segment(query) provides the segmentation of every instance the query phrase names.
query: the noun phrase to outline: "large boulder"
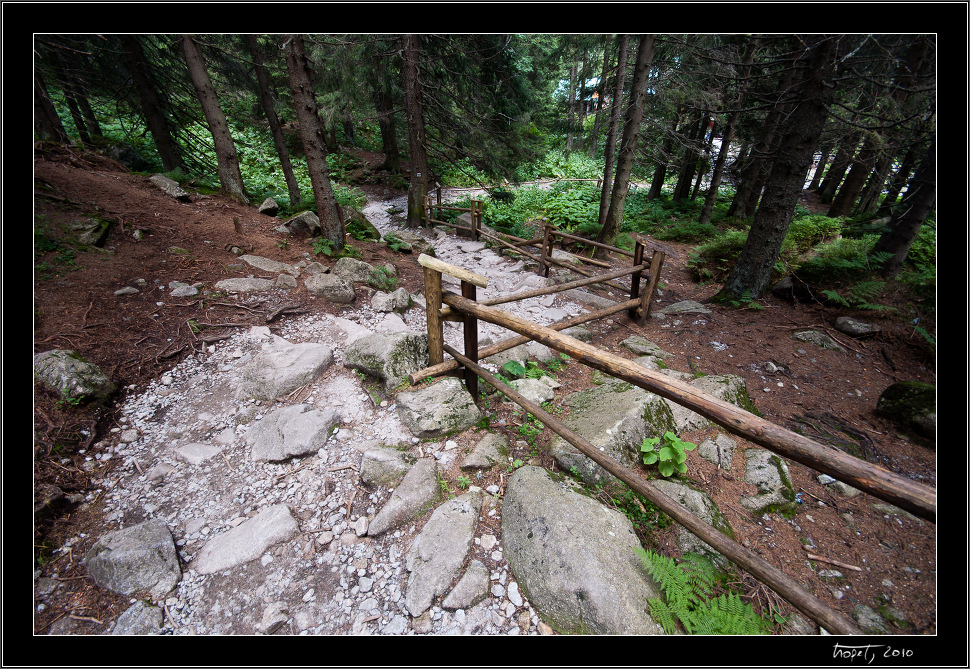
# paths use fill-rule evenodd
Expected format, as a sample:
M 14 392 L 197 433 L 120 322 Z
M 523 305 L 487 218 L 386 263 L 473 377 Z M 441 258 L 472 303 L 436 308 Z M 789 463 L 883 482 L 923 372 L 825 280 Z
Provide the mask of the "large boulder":
M 394 333 L 378 333 L 360 337 L 348 346 L 344 355 L 344 366 L 383 379 L 386 391 L 391 392 L 411 373 L 428 367 L 428 346 L 427 335 L 408 332 L 396 332 Z
M 369 536 L 378 536 L 424 514 L 438 501 L 440 493 L 437 478 L 437 462 L 432 458 L 419 458 L 410 468 L 392 493 L 390 498 L 368 525 L 367 532 Z
M 614 382 L 571 394 L 562 401 L 571 411 L 564 421 L 566 426 L 583 437 L 604 453 L 625 466 L 634 466 L 640 462 L 640 448 L 644 439 L 676 430 L 673 413 L 664 398 L 625 382 Z M 613 476 L 557 434 L 550 443 L 550 452 L 562 469 L 573 473 L 589 483 L 594 484 L 612 480 Z
M 372 486 L 394 487 L 398 485 L 409 470 L 416 461 L 416 457 L 404 450 L 397 448 L 384 446 L 378 440 L 368 444 L 363 453 L 360 470 L 361 481 L 367 485 Z
M 754 485 L 758 491 L 755 495 L 742 497 L 740 501 L 741 505 L 752 512 L 755 517 L 768 513 L 777 513 L 787 517 L 793 516 L 797 511 L 797 499 L 787 462 L 777 455 L 763 448 L 750 448 L 745 451 L 746 463 L 745 482 Z
M 433 385 L 411 392 L 400 392 L 396 398 L 398 414 L 405 426 L 418 438 L 436 438 L 464 431 L 482 419 L 482 414 L 471 395 L 457 378 L 446 378 Z
M 59 393 L 62 399 L 69 401 L 89 401 L 102 402 L 115 391 L 115 385 L 101 370 L 98 366 L 90 362 L 72 350 L 56 349 L 34 355 L 33 368 L 34 377 L 47 387 Z
M 297 404 L 276 409 L 252 426 L 245 436 L 246 443 L 251 446 L 251 458 L 255 461 L 280 461 L 317 452 L 324 447 L 333 430 L 340 423 L 340 417 L 332 409 L 319 409 L 303 404 Z
M 663 634 L 663 629 L 648 615 L 649 600 L 662 598 L 662 592 L 643 567 L 636 551 L 640 546 L 631 521 L 621 513 L 580 492 L 566 480 L 559 480 L 542 468 L 526 466 L 516 470 L 509 481 L 502 508 L 502 541 L 508 562 L 523 593 L 545 622 L 561 633 L 586 634 Z
M 381 240 L 381 233 L 362 213 L 353 207 L 347 206 L 341 208 L 345 231 L 356 239 L 364 239 L 376 241 Z
M 404 604 L 413 617 L 418 617 L 430 607 L 436 597 L 443 596 L 458 574 L 472 545 L 483 500 L 481 490 L 471 490 L 457 498 L 450 499 L 437 508 L 407 553 L 405 561 L 409 574 Z
M 278 504 L 262 510 L 255 516 L 225 532 L 209 540 L 201 549 L 191 564 L 192 569 L 201 574 L 210 574 L 232 568 L 260 557 L 268 548 L 299 535 L 299 524 L 285 504 Z
M 292 344 L 281 338 L 276 338 L 262 349 L 242 370 L 240 383 L 237 389 L 237 397 L 241 399 L 254 399 L 271 400 L 283 396 L 313 381 L 333 363 L 333 351 L 327 345 L 309 342 Z
M 85 557 L 85 565 L 90 576 L 98 585 L 125 596 L 146 591 L 154 601 L 160 600 L 176 586 L 182 576 L 173 538 L 164 520 L 152 519 L 137 525 L 108 533 L 96 541 Z
M 893 384 L 884 390 L 878 400 L 876 409 L 877 413 L 912 429 L 922 436 L 932 439 L 936 439 L 936 389 L 933 385 L 917 381 L 901 381 Z
M 313 211 L 302 211 L 281 224 L 278 229 L 284 232 L 314 237 L 320 234 L 321 228 L 320 222 L 318 217 Z
M 712 498 L 705 492 L 691 486 L 687 483 L 670 479 L 652 480 L 652 485 L 662 493 L 686 508 L 693 514 L 732 540 L 736 539 L 734 533 L 726 518 Z M 731 562 L 684 526 L 678 526 L 676 539 L 678 547 L 682 553 L 692 552 L 706 554 L 722 569 L 730 569 Z
M 355 292 L 352 283 L 343 278 L 330 273 L 318 273 L 308 277 L 305 282 L 306 289 L 311 295 L 320 296 L 333 303 L 344 304 L 352 303 L 355 299 Z

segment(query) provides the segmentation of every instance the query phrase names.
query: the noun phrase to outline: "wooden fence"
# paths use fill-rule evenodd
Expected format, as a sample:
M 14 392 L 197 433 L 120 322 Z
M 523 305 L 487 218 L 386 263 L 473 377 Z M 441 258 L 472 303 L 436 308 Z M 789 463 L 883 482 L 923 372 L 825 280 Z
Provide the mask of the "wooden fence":
M 637 472 L 609 458 L 554 417 L 510 388 L 478 364 L 478 360 L 532 339 L 588 365 L 683 405 L 731 432 L 772 451 L 834 477 L 935 523 L 937 491 L 770 423 L 727 402 L 706 395 L 687 384 L 560 333 L 561 329 L 625 310 L 638 319 L 647 312 L 642 303 L 650 292 L 611 307 L 546 328 L 475 300 L 477 287 L 487 287 L 487 278 L 422 254 L 418 260 L 425 269 L 429 354 L 429 367 L 408 376 L 411 383 L 462 368 L 467 389 L 476 399 L 479 377 L 497 389 L 582 452 L 740 567 L 749 572 L 827 630 L 837 634 L 857 634 L 861 631 L 848 619 L 813 596 L 798 583 L 753 552 L 731 540 L 654 487 Z M 504 326 L 520 335 L 478 351 L 477 319 Z M 442 325 L 444 318 L 464 321 L 464 354 L 444 343 Z M 441 290 L 441 273 L 460 279 L 462 295 Z M 553 292 L 571 284 L 500 298 L 504 302 Z M 643 263 L 609 274 L 615 278 L 644 272 Z M 591 283 L 602 281 L 607 275 L 579 280 Z M 454 360 L 443 360 L 446 351 Z

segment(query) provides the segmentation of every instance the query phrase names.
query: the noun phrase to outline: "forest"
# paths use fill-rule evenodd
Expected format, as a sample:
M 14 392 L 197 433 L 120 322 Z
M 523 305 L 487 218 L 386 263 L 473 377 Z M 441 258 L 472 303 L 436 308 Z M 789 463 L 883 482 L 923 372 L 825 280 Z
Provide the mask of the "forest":
M 235 256 L 328 266 L 348 257 L 394 269 L 379 290 L 403 287 L 414 297 L 426 292 L 416 253 L 401 252 L 392 235 L 366 237 L 350 215 L 378 211 L 395 230 L 446 236 L 429 218 L 428 198 L 445 191 L 453 208 L 436 214 L 452 224 L 463 207 L 480 207 L 482 224 L 512 239 L 536 239 L 548 224 L 570 238 L 569 252 L 614 271 L 645 242 L 670 251 L 659 277 L 657 310 L 679 300 L 696 301 L 702 315 L 663 320 L 611 318 L 594 341 L 600 349 L 617 352 L 632 332 L 670 350 L 687 377 L 736 374 L 747 383 L 760 417 L 908 478 L 936 486 L 935 442 L 876 412 L 877 397 L 891 382 L 936 382 L 936 283 L 937 35 L 931 34 L 81 34 L 34 34 L 34 354 L 60 348 L 75 350 L 107 370 L 118 392 L 102 407 L 59 395 L 34 378 L 35 634 L 105 634 L 130 604 L 129 598 L 93 586 L 79 557 L 117 517 L 104 517 L 160 456 L 148 430 L 132 437 L 131 405 L 159 398 L 158 443 L 177 442 L 180 370 L 222 355 L 222 342 L 252 328 L 291 338 L 296 317 L 369 324 L 374 286 L 358 286 L 354 305 L 331 303 L 301 288 L 240 295 L 214 288 L 226 275 L 255 273 Z M 707 488 L 755 550 L 800 578 L 816 578 L 803 556 L 806 534 L 831 549 L 828 563 L 866 572 L 812 592 L 852 617 L 861 602 L 880 602 L 892 634 L 936 634 L 936 527 L 837 495 L 817 481 L 811 466 L 798 466 L 799 516 L 753 518 L 733 505 L 751 487 L 735 457 L 734 473 L 692 456 L 687 478 Z M 515 443 L 508 462 L 481 484 L 502 483 L 524 462 L 557 471 L 541 421 L 507 404 L 486 417 Z M 662 554 L 671 544 L 672 522 L 634 490 L 594 489 L 590 495 L 632 520 L 640 543 Z M 797 634 L 778 595 L 746 573 L 726 588 L 754 604 L 770 633 Z M 591 370 L 561 354 L 557 360 L 519 364 L 523 373 L 554 378 L 565 393 L 599 384 Z M 352 481 L 345 516 L 370 504 L 354 468 L 342 462 L 325 473 L 333 496 L 333 481 Z M 81 216 L 108 219 L 108 243 L 78 244 L 70 226 Z M 395 404 L 395 392 L 370 387 L 361 373 L 351 378 L 369 410 Z M 309 239 L 287 233 L 279 223 L 310 210 L 319 220 L 320 232 Z M 876 323 L 872 340 L 836 332 L 831 324 L 841 315 Z M 807 327 L 829 332 L 843 348 L 818 351 L 791 333 Z M 227 447 L 209 468 L 233 482 L 245 467 Z M 463 471 L 439 471 L 437 485 L 454 498 L 472 481 Z M 277 486 L 292 470 L 309 477 L 315 455 L 261 475 Z M 161 174 L 191 194 L 180 200 L 161 196 L 150 180 Z M 502 632 L 545 633 L 540 625 L 509 615 Z M 166 611 L 166 630 L 189 630 L 187 609 Z M 218 423 L 243 426 L 244 409 L 234 408 Z M 341 619 L 327 633 L 357 633 L 361 628 Z M 344 422 L 348 431 L 376 421 L 366 414 Z M 254 612 L 234 602 L 244 633 Z M 263 557 L 262 566 L 284 573 L 286 562 Z M 233 582 L 233 595 L 246 599 L 254 588 Z M 174 526 L 183 511 L 160 505 Z M 499 521 L 486 519 L 484 530 L 501 536 Z M 137 444 L 149 444 L 145 460 L 132 455 Z M 882 590 L 889 580 L 897 584 L 893 600 Z M 175 290 L 195 286 L 202 292 L 184 297 Z M 413 439 L 424 458 L 434 447 Z M 146 488 L 177 487 L 149 478 Z M 568 413 L 559 397 L 549 411 Z
M 337 207 L 364 197 L 345 177 L 355 168 L 351 146 L 383 153 L 385 170 L 409 195 L 408 225 L 423 226 L 423 198 L 431 185 L 489 187 L 485 222 L 523 236 L 532 221 L 544 217 L 564 231 L 624 247 L 636 233 L 698 244 L 692 263 L 698 280 L 721 283 L 718 300 L 752 303 L 780 276 L 795 275 L 822 300 L 876 310 L 889 282 L 902 282 L 916 299 L 926 300 L 935 293 L 935 37 L 926 35 L 640 36 L 616 35 L 90 35 L 38 36 L 35 48 L 35 136 L 99 147 L 131 146 L 145 162 L 140 171 L 160 172 L 248 203 L 273 197 L 286 213 L 315 209 L 330 240 L 339 250 L 345 237 Z M 548 178 L 559 179 L 551 190 L 527 185 Z M 810 212 L 803 201 L 808 193 L 818 205 Z M 918 325 L 920 335 L 932 342 L 934 334 Z

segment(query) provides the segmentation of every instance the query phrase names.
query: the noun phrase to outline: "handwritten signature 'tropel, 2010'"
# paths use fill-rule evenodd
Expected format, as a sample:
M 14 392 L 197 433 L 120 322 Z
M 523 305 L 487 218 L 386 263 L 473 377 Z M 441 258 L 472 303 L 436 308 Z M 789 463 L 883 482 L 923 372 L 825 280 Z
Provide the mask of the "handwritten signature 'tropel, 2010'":
M 848 660 L 851 662 L 858 660 L 866 664 L 870 664 L 877 658 L 909 658 L 913 656 L 913 651 L 908 649 L 894 648 L 888 645 L 874 645 L 870 644 L 855 646 L 839 644 L 835 644 L 833 651 L 833 659 L 839 659 Z

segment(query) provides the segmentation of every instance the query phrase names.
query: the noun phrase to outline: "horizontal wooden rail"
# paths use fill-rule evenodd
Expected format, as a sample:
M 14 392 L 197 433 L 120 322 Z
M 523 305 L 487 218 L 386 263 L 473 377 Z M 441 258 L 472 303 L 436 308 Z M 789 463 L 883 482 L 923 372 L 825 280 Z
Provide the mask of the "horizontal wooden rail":
M 640 299 L 632 299 L 601 310 L 586 313 L 548 326 L 552 329 L 558 331 L 579 325 L 626 310 L 639 307 Z M 447 374 L 458 369 L 460 366 L 456 360 L 447 360 L 412 373 L 408 375 L 409 384 L 414 385 L 428 378 Z M 533 340 L 529 336 L 518 335 L 480 349 L 477 356 L 480 360 Z
M 483 368 L 446 344 L 444 349 L 461 364 L 507 396 L 594 461 L 658 507 L 665 513 L 716 550 L 782 596 L 794 606 L 830 632 L 836 634 L 861 634 L 861 630 L 852 622 L 805 590 L 800 584 L 753 552 L 732 540 L 646 481 L 637 472 L 620 464 L 604 454 L 582 437 L 570 430 L 561 422 L 493 376 Z
M 551 234 L 563 238 L 600 248 L 631 257 L 633 257 L 633 252 L 613 246 L 591 240 L 585 238 L 554 230 L 553 230 Z
M 482 320 L 503 326 L 577 359 L 589 366 L 646 389 L 692 410 L 731 432 L 781 455 L 803 464 L 905 509 L 926 520 L 936 522 L 936 490 L 928 487 L 776 425 L 725 401 L 712 397 L 685 383 L 545 327 L 492 307 L 482 305 L 449 292 L 442 295 L 442 302 L 464 313 L 471 314 Z
M 529 291 L 525 291 L 508 295 L 479 300 L 478 304 L 490 306 L 551 294 L 555 294 L 576 288 L 598 283 L 602 281 L 621 277 L 650 269 L 648 264 L 643 264 L 592 277 L 580 279 L 565 283 Z M 454 311 L 449 307 L 443 307 L 440 312 L 442 318 L 448 318 Z

